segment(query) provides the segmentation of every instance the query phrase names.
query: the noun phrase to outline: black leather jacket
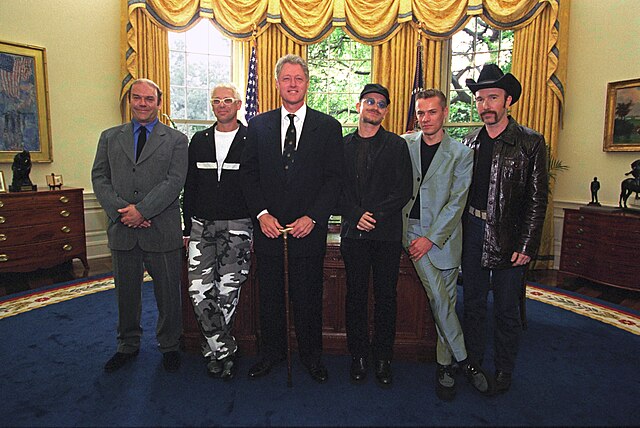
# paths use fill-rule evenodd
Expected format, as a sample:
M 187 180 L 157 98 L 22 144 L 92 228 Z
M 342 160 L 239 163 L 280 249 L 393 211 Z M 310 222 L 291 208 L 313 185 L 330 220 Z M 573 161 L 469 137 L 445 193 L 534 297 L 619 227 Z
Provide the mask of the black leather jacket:
M 548 197 L 547 152 L 544 137 L 535 131 L 518 124 L 513 118 L 509 117 L 509 123 L 504 131 L 495 141 L 491 170 L 487 206 L 487 218 L 481 266 L 489 268 L 506 268 L 511 266 L 511 257 L 514 252 L 523 253 L 533 258 L 537 252 L 540 243 Z M 479 145 L 478 136 L 482 128 L 478 128 L 463 139 L 464 144 L 474 149 L 474 155 L 477 159 Z

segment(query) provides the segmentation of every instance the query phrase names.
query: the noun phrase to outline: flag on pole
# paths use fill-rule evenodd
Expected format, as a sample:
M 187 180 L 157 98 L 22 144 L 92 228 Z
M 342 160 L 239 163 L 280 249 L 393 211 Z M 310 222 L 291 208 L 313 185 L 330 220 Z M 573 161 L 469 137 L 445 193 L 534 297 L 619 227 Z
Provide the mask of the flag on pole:
M 412 131 L 417 128 L 417 118 L 415 112 L 415 97 L 417 92 L 424 89 L 423 69 L 422 60 L 422 45 L 419 39 L 417 43 L 416 65 L 414 81 L 408 113 L 406 125 L 406 132 Z
M 247 122 L 259 113 L 258 88 L 257 62 L 256 55 L 256 46 L 253 44 L 249 63 L 248 76 L 246 91 L 246 102 L 245 106 L 246 110 L 245 118 Z

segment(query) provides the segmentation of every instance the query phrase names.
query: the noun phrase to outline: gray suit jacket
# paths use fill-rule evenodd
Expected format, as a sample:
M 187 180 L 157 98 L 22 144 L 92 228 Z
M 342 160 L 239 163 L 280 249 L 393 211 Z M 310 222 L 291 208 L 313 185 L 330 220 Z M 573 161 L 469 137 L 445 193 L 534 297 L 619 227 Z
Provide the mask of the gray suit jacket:
M 420 222 L 421 228 L 421 235 L 426 237 L 435 244 L 427 254 L 433 265 L 442 270 L 456 268 L 461 264 L 462 240 L 462 230 L 461 219 L 466 203 L 472 177 L 473 159 L 473 151 L 449 137 L 446 133 L 422 182 L 420 147 L 422 140 L 422 131 L 402 136 L 407 142 L 412 163 L 413 177 L 413 197 L 403 209 L 403 243 L 406 248 L 409 244 L 406 234 L 408 218 L 414 203 L 416 195 L 420 192 L 421 210 Z
M 161 123 L 156 124 L 148 138 L 138 161 L 134 161 L 133 123 L 128 123 L 106 130 L 101 134 L 92 171 L 93 188 L 97 198 L 109 217 L 108 235 L 110 248 L 116 250 L 131 250 L 137 243 L 143 251 L 162 252 L 178 249 L 182 246 L 182 233 L 179 203 L 179 196 L 186 178 L 188 162 L 188 141 L 185 135 Z M 130 228 L 120 222 L 120 214 L 116 211 L 133 203 L 140 213 L 152 223 L 150 228 Z

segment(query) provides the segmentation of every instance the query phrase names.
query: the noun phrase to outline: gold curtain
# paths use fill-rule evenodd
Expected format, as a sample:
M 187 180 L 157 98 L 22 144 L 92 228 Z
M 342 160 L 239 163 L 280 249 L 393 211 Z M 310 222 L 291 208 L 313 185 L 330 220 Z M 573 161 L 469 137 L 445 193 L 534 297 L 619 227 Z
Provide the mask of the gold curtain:
M 159 27 L 152 22 L 142 9 L 137 9 L 129 19 L 129 24 L 126 28 L 126 49 L 122 49 L 124 76 L 122 84 L 120 99 L 121 113 L 123 122 L 131 121 L 131 115 L 127 93 L 134 80 L 140 78 L 147 78 L 156 82 L 163 92 L 160 114 L 165 113 L 170 115 L 170 90 L 168 35 L 167 29 Z M 161 117 L 161 121 L 168 122 Z
M 566 70 L 569 6 L 570 0 L 401 0 L 148 0 L 141 2 L 122 1 L 122 88 L 121 93 L 123 120 L 129 120 L 126 93 L 133 79 L 146 76 L 157 82 L 166 92 L 162 107 L 164 112 L 170 113 L 167 36 L 167 30 L 184 31 L 203 19 L 209 19 L 229 38 L 242 42 L 246 69 L 251 39 L 257 40 L 260 112 L 279 107 L 279 98 L 275 84 L 273 70 L 277 58 L 289 52 L 306 58 L 305 45 L 318 42 L 327 37 L 334 27 L 342 26 L 353 39 L 374 46 L 372 80 L 388 87 L 391 93 L 392 108 L 383 126 L 394 132 L 403 132 L 415 67 L 417 39 L 423 42 L 425 87 L 439 87 L 441 83 L 441 63 L 443 55 L 443 43 L 475 16 L 479 16 L 495 28 L 516 30 L 513 57 L 513 72 L 523 83 L 523 96 L 511 112 L 519 122 L 543 133 L 555 155 L 561 117 Z M 553 206 L 547 213 L 543 242 L 539 254 L 542 261 L 534 263 L 534 268 L 552 267 L 553 249 Z
M 425 88 L 440 87 L 442 52 L 443 42 L 422 37 L 416 26 L 411 23 L 406 23 L 401 26 L 394 38 L 380 45 L 373 47 L 372 58 L 373 67 L 372 74 L 372 82 L 381 84 L 389 89 L 391 101 L 390 109 L 383 123 L 384 128 L 399 133 L 404 133 L 408 113 L 416 64 L 417 48 L 417 41 L 421 41 L 423 53 L 423 74 L 425 78 Z
M 512 107 L 512 114 L 518 122 L 542 133 L 553 155 L 557 153 L 558 137 L 561 120 L 563 97 L 562 83 L 566 77 L 566 50 L 558 48 L 560 29 L 566 34 L 569 14 L 569 2 L 563 2 L 561 11 L 554 5 L 547 8 L 532 21 L 528 26 L 516 31 L 514 41 L 512 73 L 521 81 L 523 89 L 521 99 Z M 543 232 L 543 237 L 536 260 L 532 264 L 531 269 L 553 269 L 554 240 L 553 201 L 550 196 Z M 559 51 L 565 52 L 559 59 L 558 55 Z M 551 190 L 554 182 L 550 182 Z

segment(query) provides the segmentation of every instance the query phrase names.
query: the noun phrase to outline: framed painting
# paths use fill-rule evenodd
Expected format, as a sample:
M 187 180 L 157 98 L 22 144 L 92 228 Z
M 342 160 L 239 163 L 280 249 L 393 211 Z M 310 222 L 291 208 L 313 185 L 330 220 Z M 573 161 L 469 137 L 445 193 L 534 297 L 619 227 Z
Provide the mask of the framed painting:
M 608 83 L 607 88 L 607 93 L 605 117 L 605 130 L 603 151 L 614 151 L 627 152 L 640 151 L 640 79 L 628 80 Z
M 11 163 L 16 154 L 27 149 L 30 153 L 32 162 L 51 162 L 52 158 L 48 90 L 46 67 L 46 48 L 0 41 L 0 163 Z

